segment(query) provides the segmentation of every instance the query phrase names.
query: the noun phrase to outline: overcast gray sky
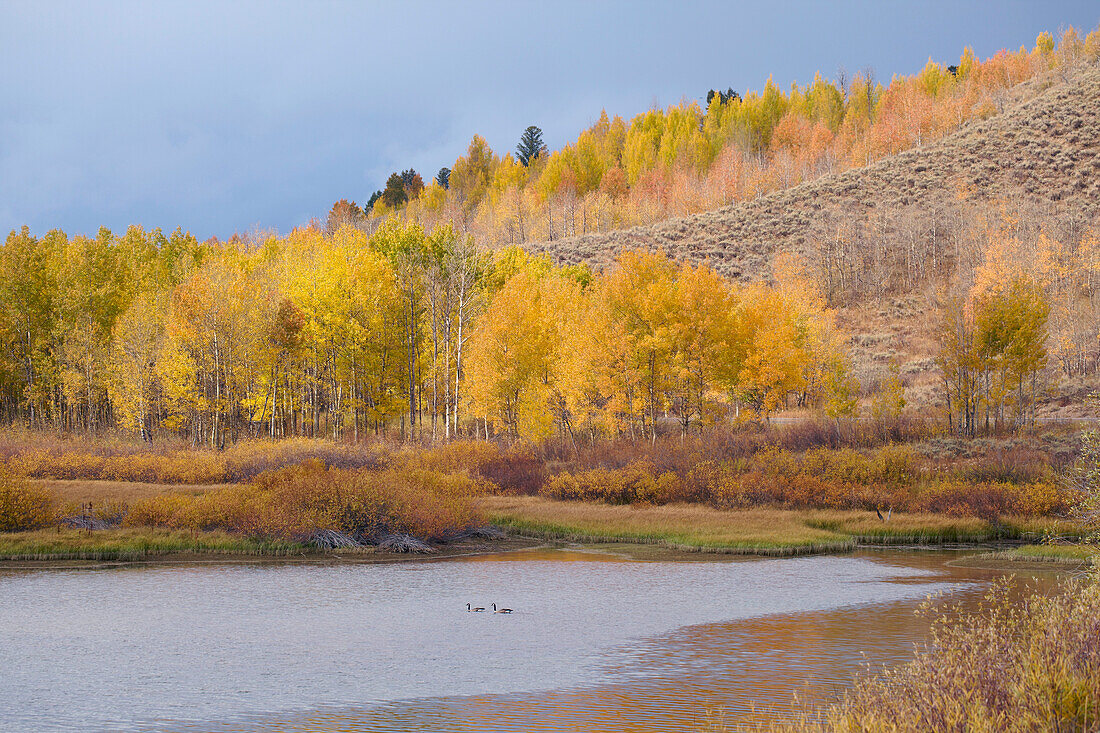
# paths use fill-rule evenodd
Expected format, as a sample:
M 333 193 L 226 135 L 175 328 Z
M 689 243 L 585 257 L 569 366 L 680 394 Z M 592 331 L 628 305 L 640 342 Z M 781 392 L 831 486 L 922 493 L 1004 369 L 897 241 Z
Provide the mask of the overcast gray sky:
M 101 224 L 121 232 L 129 223 L 190 230 L 201 238 L 259 226 L 286 231 L 324 213 L 340 197 L 362 202 L 394 171 L 414 166 L 427 179 L 462 153 L 474 133 L 484 134 L 497 152 L 512 150 L 526 125 L 539 124 L 550 147 L 560 146 L 597 118 L 601 109 L 628 117 L 649 107 L 703 96 L 709 88 L 759 89 L 770 74 L 780 84 L 871 66 L 881 80 L 918 70 L 928 58 L 952 64 L 967 43 L 981 56 L 1031 43 L 1039 32 L 1073 25 L 1087 31 L 1100 24 L 1100 6 L 1094 0 L 1015 2 L 748 2 L 306 2 L 0 2 L 0 233 L 27 224 L 38 234 L 58 226 L 71 233 L 93 233 Z

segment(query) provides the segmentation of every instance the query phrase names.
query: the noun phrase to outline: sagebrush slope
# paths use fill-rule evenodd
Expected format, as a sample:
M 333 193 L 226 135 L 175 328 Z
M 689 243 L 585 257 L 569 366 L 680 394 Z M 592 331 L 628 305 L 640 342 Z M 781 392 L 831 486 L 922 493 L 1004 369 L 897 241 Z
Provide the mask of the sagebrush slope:
M 807 246 L 807 233 L 825 214 L 840 214 L 857 218 L 880 206 L 934 206 L 956 197 L 962 188 L 977 200 L 1020 195 L 1041 203 L 1076 207 L 1089 218 L 1100 212 L 1100 69 L 1093 66 L 1078 71 L 1069 78 L 1053 77 L 1028 83 L 1046 90 L 1030 90 L 1025 100 L 990 118 L 970 124 L 936 142 L 895 155 L 868 166 L 831 175 L 705 213 L 671 219 L 653 225 L 526 245 L 533 252 L 544 252 L 562 264 L 585 262 L 597 267 L 606 266 L 621 249 L 640 247 L 662 250 L 674 258 L 707 263 L 728 277 L 745 280 L 766 279 L 774 253 L 785 249 L 799 250 Z

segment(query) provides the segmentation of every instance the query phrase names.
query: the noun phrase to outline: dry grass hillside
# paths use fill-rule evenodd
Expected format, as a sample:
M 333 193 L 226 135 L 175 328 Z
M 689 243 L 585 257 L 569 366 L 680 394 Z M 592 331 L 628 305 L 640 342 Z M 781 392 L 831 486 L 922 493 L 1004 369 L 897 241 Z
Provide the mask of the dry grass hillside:
M 864 275 L 843 297 L 831 297 L 841 323 L 851 335 L 856 364 L 866 390 L 873 389 L 891 361 L 898 360 L 906 379 L 912 406 L 936 403 L 937 382 L 927 315 L 935 290 L 944 278 L 912 280 L 897 273 L 912 238 L 903 220 L 924 219 L 919 237 L 935 237 L 935 228 L 993 201 L 1008 201 L 1020 212 L 1037 212 L 1060 225 L 1081 228 L 1100 220 L 1100 68 L 1092 65 L 1068 74 L 1051 75 L 1017 87 L 1001 113 L 967 125 L 949 136 L 860 168 L 828 176 L 705 213 L 667 220 L 653 225 L 528 245 L 533 252 L 545 252 L 561 264 L 584 262 L 601 269 L 623 248 L 661 249 L 676 259 L 707 263 L 728 277 L 746 281 L 769 279 L 775 254 L 787 251 L 803 254 L 822 279 L 825 242 L 848 222 L 874 229 L 868 222 L 889 221 L 875 243 L 860 246 L 894 251 L 857 253 Z M 1077 416 L 1079 398 L 1093 386 L 1055 379 L 1045 412 L 1046 416 Z M 887 269 L 869 270 L 868 260 L 888 260 Z M 928 257 L 926 244 L 915 256 Z M 928 216 L 941 220 L 928 227 Z M 1023 213 L 1024 226 L 1033 217 Z
M 803 248 L 809 233 L 825 214 L 845 213 L 857 218 L 879 207 L 934 206 L 956 198 L 960 189 L 969 187 L 977 198 L 995 198 L 1019 193 L 1045 203 L 1077 207 L 1091 217 L 1100 212 L 1100 68 L 1090 67 L 1065 80 L 1054 78 L 1030 83 L 1048 88 L 988 119 L 975 122 L 944 138 L 864 167 L 825 177 L 705 213 L 671 219 L 653 225 L 526 245 L 533 251 L 547 253 L 562 264 L 585 262 L 598 267 L 607 264 L 620 249 L 635 247 L 662 249 L 675 258 L 707 262 L 728 277 L 749 280 L 766 278 L 776 251 Z

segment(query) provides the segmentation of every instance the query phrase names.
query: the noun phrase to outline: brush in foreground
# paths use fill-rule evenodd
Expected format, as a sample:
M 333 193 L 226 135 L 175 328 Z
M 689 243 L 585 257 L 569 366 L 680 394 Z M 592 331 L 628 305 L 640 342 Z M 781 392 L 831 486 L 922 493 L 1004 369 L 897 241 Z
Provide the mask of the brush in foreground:
M 905 666 L 859 681 L 840 703 L 821 711 L 810 711 L 789 730 L 802 731 L 930 732 L 997 731 L 1100 731 L 1100 575 L 1068 581 L 1054 597 L 1034 595 L 1015 603 L 1005 584 L 992 589 L 978 613 L 942 616 L 934 625 L 932 643 Z

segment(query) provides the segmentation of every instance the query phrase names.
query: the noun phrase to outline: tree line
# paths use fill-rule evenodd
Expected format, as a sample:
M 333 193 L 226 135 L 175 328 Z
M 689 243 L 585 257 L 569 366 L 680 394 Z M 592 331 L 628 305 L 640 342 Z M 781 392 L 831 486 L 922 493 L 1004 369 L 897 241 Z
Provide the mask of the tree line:
M 654 437 L 661 423 L 679 424 L 684 431 L 749 410 L 765 415 L 789 405 L 814 406 L 838 415 L 851 413 L 858 390 L 831 315 L 797 269 L 777 285 L 734 285 L 704 266 L 680 265 L 648 252 L 628 252 L 604 275 L 577 266 L 561 267 L 512 247 L 490 252 L 447 225 L 426 233 L 420 226 L 390 220 L 370 235 L 348 225 L 329 235 L 313 226 L 282 237 L 259 236 L 201 243 L 188 234 L 131 227 L 120 237 L 103 228 L 96 237 L 11 232 L 0 253 L 0 412 L 12 423 L 90 432 L 118 426 L 150 440 L 167 434 L 218 447 L 245 437 L 321 436 L 356 439 L 373 432 L 443 440 L 455 434 L 577 440 L 579 435 Z
M 333 208 L 329 228 L 348 222 L 370 229 L 390 214 L 431 229 L 444 222 L 494 248 L 607 231 L 714 208 L 824 175 L 860 166 L 947 135 L 969 121 L 997 113 L 1006 103 L 1014 86 L 1045 73 L 1069 73 L 1076 65 L 1100 59 L 1100 30 L 1083 38 L 1070 28 L 1057 43 L 1050 33 L 1041 34 L 1032 48 L 1001 52 L 982 61 L 967 47 L 958 62 L 947 67 L 930 61 L 918 74 L 894 77 L 888 84 L 879 84 L 869 70 L 828 80 L 818 74 L 811 83 L 784 90 L 769 79 L 761 91 L 708 93 L 705 105 L 692 101 L 649 110 L 628 120 L 602 112 L 595 124 L 556 152 L 545 149 L 538 128 L 527 128 L 515 153 L 497 154 L 482 136 L 474 136 L 466 152 L 428 184 L 409 182 L 407 172 L 391 175 L 384 190 L 376 192 L 350 218 Z
M 121 236 L 102 228 L 96 237 L 11 232 L 0 251 L 0 413 L 8 422 L 86 432 L 119 427 L 144 437 L 175 436 L 219 447 L 246 437 L 325 436 L 357 440 L 371 432 L 444 440 L 456 435 L 541 439 L 553 436 L 565 443 L 601 436 L 642 440 L 677 425 L 682 432 L 748 415 L 762 418 L 787 408 L 808 408 L 841 421 L 869 402 L 873 418 L 897 419 L 905 405 L 905 384 L 896 364 L 876 388 L 857 380 L 844 335 L 836 325 L 818 258 L 783 252 L 773 262 L 771 283 L 734 284 L 704 265 L 679 264 L 651 251 L 626 251 L 602 274 L 577 265 L 561 267 L 514 246 L 491 251 L 447 224 L 430 231 L 391 218 L 370 234 L 348 225 L 330 234 L 313 225 L 280 237 L 262 234 L 201 243 L 189 234 L 131 227 Z M 959 260 L 952 276 L 932 282 L 929 334 L 937 341 L 945 421 L 959 434 L 1018 427 L 1032 421 L 1052 365 L 1070 377 L 1096 372 L 1098 355 L 1100 247 L 1093 229 L 1079 228 L 1076 245 L 1059 245 L 1052 228 L 1032 232 L 1004 205 L 978 215 L 969 236 L 956 242 Z

